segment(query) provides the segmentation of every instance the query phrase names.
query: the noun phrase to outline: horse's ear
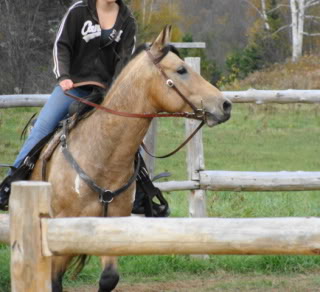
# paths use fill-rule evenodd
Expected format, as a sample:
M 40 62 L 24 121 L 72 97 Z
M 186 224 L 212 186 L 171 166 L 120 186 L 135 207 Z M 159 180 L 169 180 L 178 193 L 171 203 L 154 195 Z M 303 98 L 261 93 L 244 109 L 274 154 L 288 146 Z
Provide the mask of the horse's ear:
M 162 31 L 158 36 L 155 41 L 151 44 L 150 50 L 155 54 L 158 52 L 159 52 L 170 42 L 171 38 L 171 25 L 166 25 Z

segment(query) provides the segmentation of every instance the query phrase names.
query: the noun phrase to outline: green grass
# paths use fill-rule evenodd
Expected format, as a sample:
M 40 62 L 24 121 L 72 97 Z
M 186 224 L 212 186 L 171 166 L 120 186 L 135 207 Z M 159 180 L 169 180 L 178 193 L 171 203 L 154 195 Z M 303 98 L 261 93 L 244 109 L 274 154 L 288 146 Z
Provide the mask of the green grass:
M 0 244 L 0 292 L 6 292 L 10 290 L 9 288 L 10 286 L 10 275 L 9 262 L 10 258 L 9 253 L 9 249 L 7 246 L 3 245 Z
M 295 171 L 301 170 L 310 171 L 320 171 L 320 105 L 266 105 L 260 106 L 235 104 L 232 119 L 226 124 L 213 128 L 203 128 L 206 169 L 217 170 L 266 171 L 278 171 L 282 170 Z M 281 274 L 308 273 L 320 269 L 320 258 L 315 256 L 212 256 L 206 261 L 199 261 L 186 256 L 172 256 L 129 256 L 120 258 L 120 272 L 126 281 L 132 282 L 143 279 L 148 279 L 154 281 L 173 280 L 181 275 L 203 275 L 221 272 L 247 274 Z M 214 217 L 259 217 L 292 216 L 320 216 L 320 191 L 305 191 L 301 192 L 208 192 L 207 197 L 208 215 Z M 0 111 L 0 163 L 8 163 L 12 161 L 20 146 L 19 133 L 34 109 L 9 109 Z M 157 154 L 165 154 L 175 148 L 184 138 L 184 121 L 176 119 L 161 119 L 160 125 Z M 174 175 L 166 180 L 186 180 L 186 169 L 185 148 L 172 158 L 156 161 L 156 172 L 169 171 Z M 188 192 L 173 192 L 166 194 L 174 217 L 188 217 Z M 79 277 L 76 283 L 69 279 L 66 280 L 67 285 L 78 285 L 96 283 L 100 272 L 98 259 L 93 258 Z M 8 291 L 9 283 L 9 249 L 0 245 L 0 292 Z

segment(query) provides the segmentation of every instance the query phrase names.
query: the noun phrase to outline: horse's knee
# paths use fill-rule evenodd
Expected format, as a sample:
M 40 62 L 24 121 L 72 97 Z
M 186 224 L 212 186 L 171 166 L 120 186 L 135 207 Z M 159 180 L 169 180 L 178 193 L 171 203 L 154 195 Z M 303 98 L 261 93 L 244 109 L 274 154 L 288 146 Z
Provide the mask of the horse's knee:
M 99 286 L 99 291 L 97 292 L 110 292 L 116 287 L 118 283 L 120 278 L 118 273 L 117 271 L 111 263 L 110 265 L 105 268 L 102 273 L 100 277 Z

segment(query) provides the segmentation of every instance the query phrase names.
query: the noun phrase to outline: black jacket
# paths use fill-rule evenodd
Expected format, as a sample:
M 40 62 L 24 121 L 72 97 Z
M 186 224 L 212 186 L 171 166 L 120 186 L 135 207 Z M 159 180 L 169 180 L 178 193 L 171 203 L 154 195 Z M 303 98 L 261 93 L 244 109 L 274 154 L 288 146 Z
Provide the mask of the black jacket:
M 116 0 L 120 7 L 118 16 L 112 32 L 109 37 L 110 41 L 106 44 L 102 46 L 100 41 L 101 31 L 95 6 L 95 0 L 82 0 L 74 3 L 68 10 L 62 20 L 55 42 L 53 52 L 54 66 L 53 70 L 57 79 L 59 82 L 65 79 L 70 79 L 74 82 L 89 81 L 97 81 L 109 85 L 128 61 L 134 49 L 136 26 L 135 21 L 128 7 L 124 4 L 122 0 Z

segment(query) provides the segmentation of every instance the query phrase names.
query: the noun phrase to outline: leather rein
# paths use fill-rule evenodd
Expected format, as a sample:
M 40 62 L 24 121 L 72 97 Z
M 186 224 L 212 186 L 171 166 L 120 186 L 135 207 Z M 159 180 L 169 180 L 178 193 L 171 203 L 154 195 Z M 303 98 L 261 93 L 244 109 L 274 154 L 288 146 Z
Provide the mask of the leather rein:
M 206 121 L 206 112 L 202 109 L 197 108 L 192 102 L 188 100 L 182 92 L 177 88 L 172 79 L 170 79 L 163 69 L 160 63 L 165 55 L 160 58 L 156 59 L 152 54 L 149 49 L 146 49 L 146 52 L 152 62 L 159 70 L 162 75 L 166 80 L 166 85 L 174 90 L 193 110 L 193 112 L 173 113 L 132 113 L 117 111 L 98 104 L 92 102 L 83 98 L 78 97 L 66 91 L 64 93 L 69 97 L 77 101 L 85 104 L 108 113 L 119 116 L 131 118 L 144 118 L 167 117 L 179 117 L 199 120 L 203 121 L 199 125 L 183 143 L 173 151 L 166 155 L 160 156 L 156 156 L 152 154 L 147 150 L 146 146 L 142 143 L 143 148 L 147 154 L 155 158 L 166 158 L 175 154 L 191 140 L 202 127 Z M 93 85 L 104 88 L 106 88 L 102 83 L 91 81 L 86 82 L 74 83 L 74 88 L 80 87 L 86 85 Z

